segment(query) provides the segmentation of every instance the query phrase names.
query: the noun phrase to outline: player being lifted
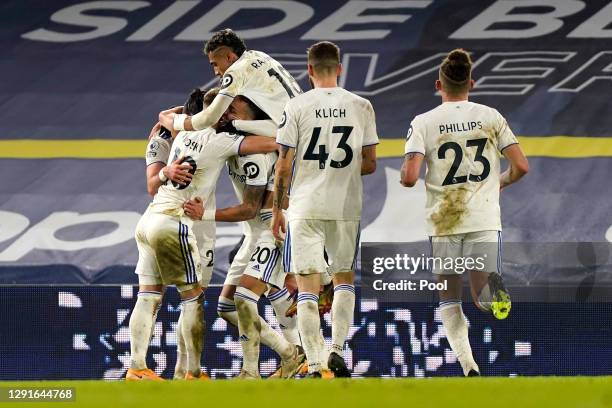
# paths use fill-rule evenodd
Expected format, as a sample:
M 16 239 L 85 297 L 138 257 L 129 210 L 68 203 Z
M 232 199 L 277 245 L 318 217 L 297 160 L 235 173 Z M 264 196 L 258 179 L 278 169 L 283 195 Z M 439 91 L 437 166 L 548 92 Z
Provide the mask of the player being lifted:
M 190 201 L 185 204 L 185 213 L 195 219 L 207 219 L 226 222 L 246 221 L 242 224 L 245 238 L 229 269 L 218 303 L 218 315 L 238 328 L 243 352 L 243 365 L 239 378 L 259 378 L 259 346 L 261 342 L 278 353 L 282 359 L 279 376 L 285 378 L 293 376 L 303 361 L 304 355 L 300 348 L 295 318 L 285 316 L 286 311 L 293 301 L 284 287 L 285 275 L 281 268 L 281 256 L 269 227 L 271 216 L 272 196 L 269 183 L 277 157 L 277 152 L 272 153 L 230 157 L 227 163 L 231 180 L 240 204 L 229 208 L 217 209 L 213 207 L 203 209 L 202 204 Z M 228 111 L 228 118 L 261 118 L 263 112 L 249 100 L 240 95 L 235 97 Z M 275 311 L 285 338 L 275 331 L 258 313 L 257 305 L 261 296 L 273 288 L 277 291 L 267 295 Z
M 475 303 L 481 310 L 492 312 L 497 319 L 506 319 L 512 303 L 501 279 L 501 223 L 499 199 L 500 190 L 517 181 L 528 172 L 528 163 L 514 135 L 503 116 L 495 109 L 468 101 L 468 95 L 474 84 L 471 75 L 472 62 L 468 53 L 460 48 L 450 52 L 441 64 L 435 87 L 440 93 L 443 103 L 434 109 L 415 117 L 408 132 L 405 148 L 405 158 L 401 172 L 401 183 L 408 188 L 414 186 L 418 179 L 423 159 L 428 163 L 425 178 L 427 199 L 426 210 L 428 232 L 432 246 L 432 257 L 437 258 L 481 257 L 483 267 L 470 272 L 471 295 Z M 466 376 L 480 375 L 478 366 L 474 360 L 468 338 L 468 327 L 462 311 L 462 274 L 442 268 L 434 262 L 433 273 L 437 274 L 440 282 L 447 281 L 447 289 L 439 292 L 441 317 L 449 342 L 459 361 Z M 509 169 L 500 174 L 500 151 L 510 163 Z
M 181 299 L 181 311 L 178 327 L 179 350 L 184 345 L 186 360 L 185 379 L 203 378 L 200 367 L 204 330 L 203 288 L 208 285 L 212 270 L 214 239 L 214 222 L 206 221 L 194 222 L 184 214 L 183 203 L 196 197 L 207 202 L 213 202 L 217 180 L 227 158 L 235 155 L 274 151 L 277 145 L 271 142 L 269 137 L 245 137 L 227 133 L 217 134 L 215 129 L 211 127 L 198 132 L 181 132 L 176 136 L 171 149 L 174 155 L 173 164 L 162 168 L 158 175 L 161 183 L 153 200 L 141 218 L 136 229 L 136 240 L 140 257 L 135 271 L 139 276 L 139 295 L 130 319 L 131 355 L 131 366 L 126 375 L 127 380 L 160 380 L 153 371 L 147 368 L 145 358 L 157 309 L 161 303 L 163 291 L 167 285 L 176 285 Z M 197 236 L 208 242 L 198 243 L 194 231 L 200 228 L 205 232 Z M 148 186 L 155 188 L 152 173 L 148 168 Z M 189 170 L 179 167 L 174 175 L 172 166 L 189 163 Z M 164 153 L 149 146 L 149 152 L 162 157 Z M 205 256 L 206 268 L 202 267 L 201 256 Z M 180 355 L 176 369 L 181 370 Z M 210 247 L 210 252 L 200 253 Z
M 285 232 L 285 223 L 282 206 L 291 179 L 285 252 L 293 273 L 297 274 L 298 290 L 298 325 L 308 362 L 309 377 L 321 377 L 320 322 L 318 307 L 320 276 L 328 267 L 324 257 L 324 248 L 328 255 L 329 269 L 333 276 L 334 296 L 332 307 L 332 345 L 327 364 L 337 378 L 351 376 L 342 356 L 344 345 L 353 318 L 355 301 L 354 276 L 354 262 L 359 242 L 359 234 L 362 205 L 362 175 L 374 173 L 376 166 L 376 147 L 378 143 L 374 111 L 369 101 L 338 87 L 337 79 L 341 72 L 339 48 L 331 42 L 319 42 L 308 49 L 308 73 L 314 89 L 292 99 L 287 103 L 276 141 L 281 145 L 281 154 L 276 165 L 273 214 L 273 232 L 276 239 L 281 239 L 281 231 Z
M 159 115 L 160 123 L 169 129 L 182 130 L 196 130 L 205 128 L 217 122 L 237 95 L 241 95 L 249 99 L 267 115 L 270 119 L 252 121 L 234 120 L 233 124 L 237 130 L 260 135 L 274 133 L 280 121 L 284 106 L 287 101 L 302 92 L 296 81 L 282 66 L 279 62 L 261 51 L 247 50 L 244 42 L 231 29 L 224 29 L 214 34 L 206 44 L 204 50 L 216 75 L 221 77 L 221 90 L 211 105 L 202 111 L 192 116 L 186 114 L 178 113 L 173 109 L 162 111 Z

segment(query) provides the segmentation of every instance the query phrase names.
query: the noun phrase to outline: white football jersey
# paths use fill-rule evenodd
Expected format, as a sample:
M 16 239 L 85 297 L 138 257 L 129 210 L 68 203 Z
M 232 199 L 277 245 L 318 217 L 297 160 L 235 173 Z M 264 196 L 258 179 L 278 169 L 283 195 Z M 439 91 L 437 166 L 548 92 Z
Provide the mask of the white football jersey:
M 503 149 L 518 142 L 503 116 L 496 110 L 487 106 L 467 101 L 446 102 L 430 111 L 415 117 L 408 132 L 405 148 L 405 154 L 415 152 L 424 154 L 427 167 L 425 179 L 427 196 L 426 211 L 428 226 L 428 234 L 432 236 L 441 236 L 489 230 L 501 230 L 501 221 L 499 201 L 500 175 L 500 154 Z
M 362 181 L 361 177 L 362 147 L 378 144 L 374 111 L 369 101 L 337 86 L 336 88 L 317 88 L 291 99 L 286 105 L 283 120 L 280 125 L 277 137 L 277 143 L 296 149 L 293 176 L 290 188 L 289 219 L 350 220 L 357 220 L 361 219 L 362 201 Z
M 280 123 L 284 107 L 288 100 L 302 93 L 301 89 L 293 77 L 284 69 L 280 63 L 263 52 L 250 50 L 244 52 L 242 56 L 227 69 L 222 79 L 220 94 L 232 97 L 242 95 L 248 98 L 271 118 L 277 126 Z
M 146 165 L 148 166 L 154 163 L 160 162 L 164 164 L 168 163 L 169 159 L 172 140 L 170 132 L 165 131 L 153 137 L 149 142 L 147 146 L 146 155 L 145 153 Z
M 180 185 L 169 180 L 160 187 L 150 206 L 151 211 L 181 218 L 184 214 L 182 207 L 185 201 L 199 196 L 207 209 L 216 209 L 215 192 L 218 178 L 226 160 L 230 157 L 238 154 L 240 145 L 244 137 L 227 133 L 216 133 L 214 129 L 208 128 L 203 130 L 190 132 L 180 132 L 176 137 L 172 145 L 171 152 L 173 161 L 180 157 L 184 157 L 183 162 L 191 164 L 193 177 L 190 183 L 186 185 Z
M 278 157 L 276 152 L 271 153 L 229 157 L 227 161 L 228 170 L 238 201 L 243 202 L 244 196 L 244 192 L 247 186 L 264 186 L 268 189 L 270 179 L 273 175 L 274 169 L 274 165 Z M 253 219 L 245 221 L 242 225 L 244 234 L 249 235 L 260 232 L 264 230 L 269 230 L 269 224 L 261 220 L 258 213 Z

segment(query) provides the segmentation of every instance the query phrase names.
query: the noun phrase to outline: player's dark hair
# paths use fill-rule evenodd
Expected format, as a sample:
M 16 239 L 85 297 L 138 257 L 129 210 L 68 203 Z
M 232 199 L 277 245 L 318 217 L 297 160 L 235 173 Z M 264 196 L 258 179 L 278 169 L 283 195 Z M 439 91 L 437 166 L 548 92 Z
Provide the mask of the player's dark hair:
M 253 119 L 251 120 L 266 120 L 270 119 L 269 115 L 268 115 L 249 99 L 241 95 L 239 95 L 235 97 L 247 103 L 248 106 L 251 111 Z
M 204 49 L 204 53 L 207 54 L 216 50 L 221 47 L 227 47 L 231 49 L 234 53 L 240 57 L 244 52 L 246 50 L 246 46 L 243 40 L 231 29 L 227 28 L 214 33 L 212 37 L 206 42 Z
M 445 57 L 439 69 L 439 78 L 445 91 L 452 94 L 460 94 L 468 90 L 471 78 L 472 62 L 470 55 L 463 49 L 454 49 Z
M 340 63 L 340 48 L 335 44 L 328 41 L 322 41 L 313 45 L 307 49 L 308 62 L 318 74 L 328 75 L 335 73 L 337 68 Z
M 207 106 L 211 105 L 215 97 L 217 96 L 220 89 L 219 87 L 213 87 L 205 93 L 203 102 L 205 106 Z
M 194 88 L 191 92 L 187 100 L 183 106 L 183 113 L 190 115 L 194 115 L 203 110 L 203 107 L 205 91 L 204 91 L 199 88 Z

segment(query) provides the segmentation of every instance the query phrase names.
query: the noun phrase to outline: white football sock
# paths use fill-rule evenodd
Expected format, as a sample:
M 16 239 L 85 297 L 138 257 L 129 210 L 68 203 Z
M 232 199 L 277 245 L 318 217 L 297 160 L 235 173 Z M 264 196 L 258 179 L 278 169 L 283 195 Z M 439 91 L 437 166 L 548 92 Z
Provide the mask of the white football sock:
M 349 330 L 354 318 L 355 296 L 355 289 L 353 284 L 339 284 L 334 287 L 334 296 L 331 309 L 332 323 L 332 340 L 331 351 L 343 356 L 344 344 L 348 335 Z
M 321 370 L 320 355 L 321 355 L 320 346 L 320 319 L 318 309 L 318 295 L 307 292 L 301 292 L 298 296 L 298 311 L 297 315 L 298 321 L 298 326 L 304 348 L 308 362 L 308 369 L 309 373 Z
M 183 337 L 182 330 L 182 325 L 183 315 L 182 312 L 179 316 L 178 322 L 176 327 L 177 345 L 177 357 L 174 374 L 174 379 L 184 379 L 187 371 L 187 365 L 188 361 L 185 342 Z
M 162 296 L 160 292 L 150 291 L 142 291 L 138 293 L 137 301 L 131 315 L 129 323 L 130 335 L 131 358 L 130 367 L 138 370 L 147 368 L 146 363 L 146 355 L 151 337 L 155 314 L 158 306 L 161 302 Z
M 261 344 L 264 344 L 276 352 L 283 358 L 287 358 L 293 355 L 293 347 L 261 317 L 260 318 L 261 325 L 260 338 Z M 228 322 L 238 328 L 238 316 L 234 301 L 223 297 L 219 297 L 218 304 L 218 315 Z
M 321 366 L 321 370 L 322 369 L 328 370 L 329 368 L 327 364 L 329 356 L 329 350 L 327 350 L 324 340 L 323 334 L 319 332 L 319 358 Z
M 261 329 L 261 324 L 257 306 L 259 300 L 259 296 L 250 290 L 242 287 L 237 287 L 234 297 L 238 315 L 239 338 L 243 352 L 243 363 L 242 368 L 249 373 L 255 375 L 259 374 L 260 335 Z
M 440 302 L 440 312 L 443 325 L 446 331 L 446 335 L 450 345 L 461 365 L 465 376 L 472 369 L 479 372 L 479 368 L 474 360 L 469 342 L 468 333 L 468 327 L 463 314 L 461 305 L 461 301 L 455 300 L 445 301 Z
M 204 309 L 203 304 L 204 296 L 203 293 L 193 298 L 181 301 L 181 314 L 182 318 L 181 331 L 185 342 L 185 346 L 187 357 L 187 371 L 195 376 L 199 376 L 201 372 L 201 359 L 205 334 Z
M 293 298 L 286 288 L 284 288 L 274 293 L 270 294 L 267 297 L 273 307 L 278 322 L 285 339 L 292 344 L 301 345 L 299 334 L 297 328 L 297 319 L 296 315 L 289 317 L 286 316 L 286 311 L 293 303 Z

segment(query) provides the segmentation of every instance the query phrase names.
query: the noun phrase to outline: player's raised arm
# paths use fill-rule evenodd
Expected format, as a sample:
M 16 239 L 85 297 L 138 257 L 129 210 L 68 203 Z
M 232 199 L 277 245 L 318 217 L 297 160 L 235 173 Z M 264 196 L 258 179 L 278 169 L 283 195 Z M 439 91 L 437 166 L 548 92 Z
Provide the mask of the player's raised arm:
M 242 142 L 239 149 L 239 155 L 247 155 L 261 153 L 270 153 L 278 150 L 278 145 L 275 140 L 269 137 L 265 136 L 246 136 Z

